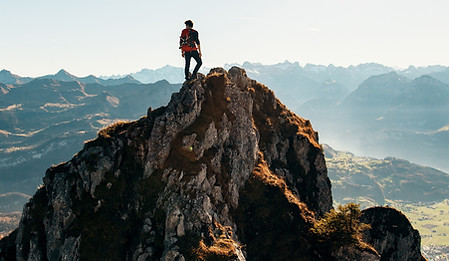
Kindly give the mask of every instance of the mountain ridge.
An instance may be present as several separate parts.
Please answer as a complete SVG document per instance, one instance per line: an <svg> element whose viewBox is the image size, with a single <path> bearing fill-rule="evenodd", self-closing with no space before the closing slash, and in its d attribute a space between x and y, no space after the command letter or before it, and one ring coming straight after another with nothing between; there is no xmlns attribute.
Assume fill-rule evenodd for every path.
<svg viewBox="0 0 449 261"><path fill-rule="evenodd" d="M442 155L447 154L448 132L444 129L449 123L449 118L447 112L449 108L449 85L427 75L411 80L392 72L391 73L371 77L365 81L342 101L333 103L328 100L322 100L306 104L299 108L306 117L314 119L315 125L320 129L325 142L335 147L339 147L358 154L383 158L389 156L407 159L414 162L439 168L447 172L449 168L446 158ZM350 139L347 133L354 134Z"/></svg>
<svg viewBox="0 0 449 261"><path fill-rule="evenodd" d="M102 79L97 77L93 75L86 76L81 78L73 75L63 69L62 68L59 72L53 75L50 75L42 76L35 79L51 79L60 81L69 82L76 81L84 83L91 83L91 84L95 83L100 84L106 86L111 86L116 85L133 83L136 84L140 84L140 82L129 75L124 76L117 79Z"/></svg>
<svg viewBox="0 0 449 261"><path fill-rule="evenodd" d="M81 78L71 74L67 71L63 69L59 70L56 74L51 75L47 75L33 78L31 77L22 77L11 73L10 71L3 69L0 73L0 83L11 85L19 85L26 84L34 80L45 79L51 79L59 81L67 82L71 82L76 81L83 83L94 83L101 84L105 86L111 86L132 83L139 84L141 83L132 77L133 76L128 75L114 79L102 79L97 77L93 75L86 76Z"/></svg>
<svg viewBox="0 0 449 261"><path fill-rule="evenodd" d="M21 77L17 75L13 74L9 71L5 69L4 68L1 72L0 70L0 83L9 84L21 84L26 83L32 80L31 78L27 77Z"/></svg>
<svg viewBox="0 0 449 261"><path fill-rule="evenodd" d="M99 132L98 137L86 143L83 149L69 161L50 168L44 178L44 184L25 207L19 229L1 241L1 255L21 259L61 259L68 258L76 260L194 260L198 259L253 260L265 259L276 260L347 260L348 256L356 260L380 260L383 255L391 254L391 247L387 251L375 241L372 248L363 248L350 244L337 248L325 247L327 243L320 242L309 230L313 223L332 209L332 198L323 153L311 123L288 110L267 87L248 78L244 70L234 67L227 71L218 68L190 83L185 83L179 93L174 93L168 105L154 110L150 108L146 116L136 121L117 123ZM419 233L402 237L393 233L389 238L410 248L401 249L404 258L419 256ZM376 218L372 228L382 231L391 224L387 219ZM414 231L410 224L401 222L409 231ZM400 251L392 244L393 251Z"/></svg>
<svg viewBox="0 0 449 261"><path fill-rule="evenodd" d="M31 194L40 183L39 172L43 172L50 165L59 163L66 157L71 156L81 148L84 141L93 138L100 129L118 120L133 120L139 118L146 110L149 104L156 106L161 106L169 101L170 96L175 90L179 89L179 85L172 85L165 82L160 82L153 84L128 84L109 86L105 86L98 84L87 84L79 82L62 82L51 79L36 79L28 83L9 89L8 93L0 96L0 143L0 175L2 179L0 186L0 194L15 191Z"/></svg>
<svg viewBox="0 0 449 261"><path fill-rule="evenodd" d="M437 65L416 67L411 65L406 69L395 68L377 63L364 63L357 65L351 65L346 67L340 66L335 66L332 64L326 65L307 64L302 66L297 62L290 62L287 60L281 63L266 65L255 62L246 61L242 64L234 63L226 64L222 67L229 69L233 66L237 66L247 70L248 75L255 79L262 80L257 77L261 70L269 73L270 68L278 72L293 70L297 72L306 72L309 76L320 84L329 79L338 81L350 90L354 90L358 85L371 76L383 74L394 71L401 75L413 80L423 75L429 75L433 77L449 84L449 67ZM119 75L103 76L98 77L91 75L85 77L79 78L62 69L57 73L63 73L79 79L85 79L80 82L92 83L101 80L116 80L122 78L131 77L143 83L153 83L164 79L172 83L181 83L184 78L184 68L170 65L166 65L156 69L148 69L144 68L137 72ZM7 84L17 84L19 83L3 80L2 73L12 74L5 69L0 72L0 82ZM14 77L28 81L32 80L33 78L14 75ZM200 72L207 73L210 68L202 68ZM40 76L43 77L55 77L55 75Z"/></svg>

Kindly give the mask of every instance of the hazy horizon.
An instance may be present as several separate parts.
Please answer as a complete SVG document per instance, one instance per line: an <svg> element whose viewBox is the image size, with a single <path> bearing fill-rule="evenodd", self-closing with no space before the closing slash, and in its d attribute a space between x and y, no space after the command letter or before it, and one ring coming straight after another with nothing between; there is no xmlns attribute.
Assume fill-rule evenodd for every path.
<svg viewBox="0 0 449 261"><path fill-rule="evenodd" d="M313 2L287 0L275 1L242 1L231 0L220 6L219 11L208 2L201 0L193 2L194 8L181 1L159 2L135 0L125 2L117 1L68 1L44 0L34 2L19 0L15 1L0 1L0 8L3 12L0 21L4 25L0 45L0 68L9 70L15 74L34 77L57 72L62 68L77 76L125 74L138 71L144 68L155 69L167 65L182 67L184 62L178 50L178 38L186 20L191 18L200 34L205 67L218 67L230 62L242 63L247 60L266 64L275 64L286 60L297 61L301 64L331 64L344 67L373 62L392 67L405 68L411 65L418 67L433 65L449 66L449 35L444 33L449 20L446 12L449 8L449 1L433 0L424 2L396 1L364 1L350 0L334 1L326 0Z"/></svg>
<svg viewBox="0 0 449 261"><path fill-rule="evenodd" d="M406 70L412 67L419 69L420 68L427 68L435 66L440 66L444 67L449 68L449 66L439 64L435 64L424 66L418 66L411 64L405 67L391 66L387 64L383 64L374 62L370 62L357 64L352 64L345 66L338 65L330 63L326 65L322 64L318 64L308 63L303 64L297 61L293 61L285 60L270 64L260 63L262 62L245 61L241 63L231 62L220 65L215 67L225 67L231 65L243 66L246 63L250 63L256 65L268 66L272 66L279 65L287 63L293 64L298 63L300 67L305 68L307 65L328 67L333 66L347 69L350 67L356 67L362 65L375 64L380 65L394 69L396 71L401 71ZM38 75L23 75L11 70L10 68L1 68L0 66L0 71L5 70L11 73L21 77L28 77L35 78L50 75L54 75L63 70L72 75L81 78L93 75L93 76L101 78L108 78L113 77L124 76L140 72L146 70L151 70L155 71L160 70L166 67L171 67L179 69L179 68L183 69L183 65L175 65L167 64L162 66L154 68L142 68L135 71L129 72L125 72L121 74L116 74L100 75L89 73L83 75L79 75L71 71L61 67L55 71L48 72ZM214 67L206 67L202 66L200 71L208 70Z"/></svg>

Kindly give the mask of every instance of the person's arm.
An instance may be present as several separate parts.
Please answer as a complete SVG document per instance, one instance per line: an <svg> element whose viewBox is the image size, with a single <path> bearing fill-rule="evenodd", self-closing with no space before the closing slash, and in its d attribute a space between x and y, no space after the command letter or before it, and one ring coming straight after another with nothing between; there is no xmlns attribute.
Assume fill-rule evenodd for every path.
<svg viewBox="0 0 449 261"><path fill-rule="evenodd" d="M199 38L199 34L196 30L196 44L198 49L199 55L200 59L202 55L201 50L200 42Z"/></svg>

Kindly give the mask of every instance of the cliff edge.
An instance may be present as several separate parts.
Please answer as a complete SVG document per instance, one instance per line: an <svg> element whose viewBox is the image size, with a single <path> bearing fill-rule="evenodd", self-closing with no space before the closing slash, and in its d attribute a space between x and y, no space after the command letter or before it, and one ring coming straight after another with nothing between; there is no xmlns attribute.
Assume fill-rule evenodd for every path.
<svg viewBox="0 0 449 261"><path fill-rule="evenodd" d="M350 253L354 260L379 260L379 254L350 246L338 251L323 248L310 231L316 220L332 208L331 185L328 178L323 152L310 122L299 117L287 109L267 87L248 78L244 70L234 67L228 71L218 68L190 83L185 83L178 93L173 94L168 105L155 110L149 109L147 116L137 121L117 123L101 131L96 139L86 142L84 148L69 161L48 169L42 186L25 206L19 229L1 242L1 254L4 259L29 260L345 260L345 253Z"/></svg>

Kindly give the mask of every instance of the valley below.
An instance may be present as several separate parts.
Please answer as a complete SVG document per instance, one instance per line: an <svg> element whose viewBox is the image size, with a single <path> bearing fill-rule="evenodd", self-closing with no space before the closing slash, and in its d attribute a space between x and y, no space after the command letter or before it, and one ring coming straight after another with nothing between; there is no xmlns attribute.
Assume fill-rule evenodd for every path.
<svg viewBox="0 0 449 261"><path fill-rule="evenodd" d="M299 67L296 63L286 63L270 66L247 63L243 65L249 76L272 87L278 98L299 115L309 119L320 136L320 141L331 145L323 145L328 173L331 182L334 207L351 202L359 203L363 209L373 206L390 206L402 211L410 221L414 228L419 230L424 254L431 261L449 255L449 178L447 160L449 141L449 116L446 110L449 106L449 88L448 81L449 69L437 67L424 69L413 68L395 73L392 68L372 64L349 68L314 66ZM130 76L115 80L90 77L78 78L62 70L57 74L34 79L8 75L12 81L0 83L0 157L0 237L5 236L17 227L24 204L42 183L42 177L50 166L67 160L84 146L85 141L93 139L101 129L117 121L135 120L145 115L148 107L157 108L166 104L173 93L182 86L164 81L142 84ZM161 71L152 72L158 75L140 75L141 79L151 79L170 78ZM170 67L170 74L180 73L178 69Z"/></svg>

